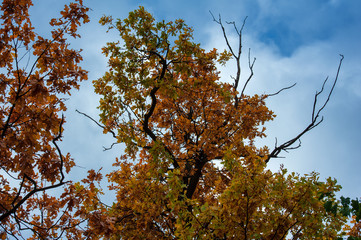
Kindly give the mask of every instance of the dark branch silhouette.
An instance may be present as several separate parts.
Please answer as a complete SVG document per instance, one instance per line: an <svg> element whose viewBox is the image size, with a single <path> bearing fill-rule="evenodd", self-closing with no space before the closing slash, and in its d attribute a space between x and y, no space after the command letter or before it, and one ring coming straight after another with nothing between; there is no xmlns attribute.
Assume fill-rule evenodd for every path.
<svg viewBox="0 0 361 240"><path fill-rule="evenodd" d="M298 145L299 146L292 147L298 140L300 144L300 139L301 137L308 132L319 125L323 120L323 116L319 116L328 103L332 94L338 79L342 63L344 56L340 55L341 56L338 67L336 75L331 88L325 101L318 110L316 107L317 107L318 99L319 95L324 91L324 87L328 79L328 76L326 79L323 83L321 90L316 92L314 99L311 121L307 127L295 137L289 140L278 146L276 145L274 149L268 156L266 160L267 164L271 158L278 158L280 153L283 151L287 151L290 150L295 149L301 146L301 144Z"/></svg>
<svg viewBox="0 0 361 240"><path fill-rule="evenodd" d="M249 48L248 59L248 65L250 72L250 74L244 84L241 93L239 97L236 94L241 77L242 68L241 67L242 44L242 32L246 22L247 18L246 16L241 27L239 31L237 28L235 22L225 22L228 24L233 25L238 36L238 50L235 52L228 39L228 37L220 15L219 16L218 21L214 16L211 11L210 13L213 17L213 21L220 25L227 46L232 55L236 61L237 72L236 73L236 77L230 77L234 80L233 89L234 87L235 97L235 106L237 109L239 101L243 96L246 88L246 87L252 78L254 73L253 70L254 65L256 60L256 58L254 58L251 62L250 55L250 50Z"/></svg>

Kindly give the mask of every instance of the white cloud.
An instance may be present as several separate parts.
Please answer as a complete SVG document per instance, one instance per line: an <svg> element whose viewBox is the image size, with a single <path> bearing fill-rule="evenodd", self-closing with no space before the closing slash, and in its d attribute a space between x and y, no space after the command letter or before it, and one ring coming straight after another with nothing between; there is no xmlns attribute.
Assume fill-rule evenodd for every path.
<svg viewBox="0 0 361 240"><path fill-rule="evenodd" d="M320 89L325 78L329 75L329 82L324 91L329 90L336 73L340 57L337 49L351 49L355 46L341 46L337 38L315 41L298 47L291 56L287 57L281 55L277 47L273 45L267 45L255 37L258 34L245 34L243 44L244 52L243 63L244 71L247 72L247 48L252 48L252 55L257 58L254 77L248 88L248 93L272 93L297 81L296 87L271 98L268 102L270 108L278 115L274 121L267 124L268 132L268 138L261 142L268 145L272 149L276 136L279 142L288 140L304 129L310 123L313 101L315 92ZM323 178L333 176L341 180L344 187L342 194L355 197L356 192L361 192L361 187L354 188L353 181L358 178L358 174L355 170L355 166L361 167L359 161L355 160L361 153L361 147L350 152L350 141L359 141L355 139L340 138L336 136L345 136L355 137L352 128L356 119L360 119L360 113L356 113L345 107L360 102L359 98L361 86L359 61L354 60L358 58L351 53L350 60L346 58L342 67L340 77L336 87L335 92L322 115L326 115L323 123L302 138L302 148L293 151L289 154L283 153L286 159L274 159L269 166L273 169L277 169L280 163L284 163L290 170L305 173L315 170L320 172ZM208 49L215 47L219 49L225 49L224 39L219 29L212 26L206 30L210 37L206 47ZM231 62L222 72L223 79L229 79L228 75L236 73L234 67ZM231 43L236 47L237 37L230 32L229 37ZM354 120L347 125L342 125L344 120L337 117L343 115L345 119ZM326 99L327 93L320 98L320 103ZM244 79L249 75L244 73ZM347 99L341 94L347 94ZM346 171L349 176L344 176Z"/></svg>

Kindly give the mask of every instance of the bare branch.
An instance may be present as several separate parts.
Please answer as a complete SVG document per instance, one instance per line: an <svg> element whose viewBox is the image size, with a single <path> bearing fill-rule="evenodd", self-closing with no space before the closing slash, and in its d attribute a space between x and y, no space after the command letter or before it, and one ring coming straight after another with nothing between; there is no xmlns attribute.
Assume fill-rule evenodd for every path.
<svg viewBox="0 0 361 240"><path fill-rule="evenodd" d="M256 59L255 57L252 62L252 64L250 58L250 53L251 49L249 48L248 58L248 62L249 68L251 72L249 76L244 85L240 95L242 99L244 92L249 82L252 78L254 74L253 69ZM243 29L243 26L242 27Z"/></svg>
<svg viewBox="0 0 361 240"><path fill-rule="evenodd" d="M113 142L115 143L112 143L110 147L104 147L103 145L103 151L107 151L112 149L113 147L114 146L121 143L117 142Z"/></svg>
<svg viewBox="0 0 361 240"><path fill-rule="evenodd" d="M238 42L238 50L236 51L233 49L228 39L226 31L222 22L221 16L219 15L218 21L214 16L211 11L210 13L212 16L214 21L221 26L222 32L228 48L234 58L235 58L236 62L237 71L235 77L230 76L234 81L233 88L235 95L234 93L235 102L235 106L237 109L239 100L243 97L245 90L248 84L252 78L254 73L253 70L254 64L256 60L256 58L254 58L251 62L250 55L250 50L249 48L248 59L248 66L251 72L244 84L241 91L240 97L239 98L236 94L241 77L241 73L242 69L241 66L242 44L242 32L248 17L244 17L243 23L239 31L235 23L236 22L225 22L228 24L233 25L237 34L239 39Z"/></svg>
<svg viewBox="0 0 361 240"><path fill-rule="evenodd" d="M285 87L281 89L275 93L270 94L266 94L267 96L268 97L277 95L283 91L286 90L290 89L296 85L298 83L294 83L294 84L287 87Z"/></svg>
<svg viewBox="0 0 361 240"><path fill-rule="evenodd" d="M115 131L114 133L112 130L106 129L106 127L102 125L97 121L95 119L84 113L79 111L80 110L76 110L76 112L83 115L88 118L92 121L97 125L105 130L106 130L112 134L115 139L116 137Z"/></svg>
<svg viewBox="0 0 361 240"><path fill-rule="evenodd" d="M229 50L236 59L237 59L237 55L234 53L232 48L228 40L228 38L224 27L222 23L221 17L219 14L219 18L220 19L216 20L212 12L210 10L210 14L211 14L213 18L213 22L214 21L221 26L224 38L225 38L226 43Z"/></svg>
<svg viewBox="0 0 361 240"><path fill-rule="evenodd" d="M96 125L100 127L108 132L110 132L111 133L113 138L117 139L117 136L115 132L109 129L108 129L93 118L85 113L81 112L78 110L76 110L76 112L86 117L96 124ZM112 149L114 145L119 144L118 142L113 142L115 143L112 143L110 147L104 147L103 145L103 151L107 151Z"/></svg>
<svg viewBox="0 0 361 240"><path fill-rule="evenodd" d="M276 145L274 149L268 156L266 160L267 164L271 158L277 158L278 156L281 152L298 148L302 145L300 139L303 135L319 125L323 120L323 115L319 121L320 114L324 108L325 108L329 101L334 89L338 79L339 75L339 74L344 56L340 54L341 58L338 67L337 72L330 91L329 92L327 98L320 108L317 110L316 108L318 100L319 95L324 91L324 87L326 83L328 78L324 81L321 90L318 92L316 92L313 105L312 116L311 123L300 133L295 137L278 146ZM295 147L291 146L297 141L299 141L299 145Z"/></svg>
<svg viewBox="0 0 361 240"><path fill-rule="evenodd" d="M246 21L248 17L249 16L246 16L241 27L240 31L239 32L235 23L235 21L229 22L226 21L226 23L234 26L235 30L238 35L241 35L243 29L245 25Z"/></svg>

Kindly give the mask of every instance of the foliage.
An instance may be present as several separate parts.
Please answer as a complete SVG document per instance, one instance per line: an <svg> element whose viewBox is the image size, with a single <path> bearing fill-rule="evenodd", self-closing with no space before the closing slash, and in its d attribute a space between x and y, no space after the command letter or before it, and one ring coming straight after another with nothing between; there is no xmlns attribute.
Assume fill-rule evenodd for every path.
<svg viewBox="0 0 361 240"><path fill-rule="evenodd" d="M87 10L81 0L65 5L60 17L52 19L49 24L52 28L50 39L37 34L32 26L28 12L32 4L31 0L3 0L1 5L0 54L0 135L0 238L24 238L23 231L31 231L30 239L274 239L284 239L291 236L295 239L335 239L348 232L349 239L360 239L360 201L342 197L340 202L334 196L341 187L331 178L322 182L316 172L303 176L289 172L282 167L277 173L267 169L267 163L281 152L295 148L293 144L322 121L319 114L327 104L336 83L339 70L327 99L319 109L315 108L320 91L316 93L311 123L296 137L272 149L255 146L256 139L266 137L263 124L276 116L266 107L266 99L272 95L245 95L245 89L253 74L255 60L248 59L250 74L240 89L241 74L242 31L233 24L239 37L239 48L236 52L229 43L222 21L214 19L222 28L228 51L219 52L215 49L207 51L193 41L192 30L182 20L158 22L142 7L130 13L126 20L114 20L110 17L103 17L100 23L118 31L122 41L109 43L102 49L109 60L109 71L101 78L94 81L95 91L102 96L100 101L101 121L105 133L112 133L118 143L125 143L125 153L113 163L117 169L109 174L110 189L116 192L116 200L112 206L106 206L100 201L102 173L93 170L79 183L66 182L65 177L74 165L69 153L63 155L58 144L62 137L65 106L63 97L70 94L70 90L79 87L80 81L87 79L87 72L78 65L82 59L80 51L69 48L68 37L80 37L77 32L79 25L88 22ZM231 59L235 60L237 72L231 83L221 81L217 64L225 65ZM343 224L352 215L352 227ZM56 197L48 193L50 189L57 189Z"/></svg>
<svg viewBox="0 0 361 240"><path fill-rule="evenodd" d="M116 201L110 208L100 205L88 213L94 218L89 223L89 232L95 238L103 237L107 239L283 239L290 234L295 239L333 239L339 236L346 218L340 211L346 211L335 198L335 193L340 189L335 180L320 181L316 173L300 176L294 173L289 173L282 167L279 172L272 172L266 168L267 162L284 150L293 149L292 145L304 134L319 124L322 120L318 120L320 113L327 103L336 82L337 76L327 100L320 109L313 109L312 121L308 127L296 137L270 151L267 147L255 147L255 139L265 137L264 123L273 119L275 115L266 106L265 101L269 95L246 96L244 89L252 76L254 62L249 58L249 68L251 73L242 89L238 90L240 79L241 31L234 25L239 37L239 48L237 52L230 46L221 19L215 21L221 26L229 49L221 53L214 49L207 52L200 45L193 42L192 29L181 20L170 22L158 22L142 6L123 20L103 16L101 23L119 32L122 41L108 43L102 50L108 58L109 69L102 78L94 81L95 91L102 96L99 106L104 133L111 132L118 143L125 143L125 153L114 163L117 169L107 176L112 183L110 188L116 192ZM224 64L231 59L236 59L237 73L232 84L220 80L217 63ZM315 105L320 91L315 96Z"/></svg>
<svg viewBox="0 0 361 240"><path fill-rule="evenodd" d="M69 240L80 233L75 227L82 219L73 218L71 211L81 196L70 182L65 181L65 175L75 165L69 154L62 154L57 142L62 139L63 124L65 120L61 113L66 110L63 97L70 95L70 89L78 89L80 81L87 79L87 72L78 65L82 58L79 51L69 48L68 37L78 38L77 30L80 25L89 21L87 14L88 9L83 5L82 0L77 0L64 6L59 18L53 18L49 24L52 29L49 38L40 35L35 32L29 17L29 8L33 5L31 0L3 0L1 4L0 55L0 204L0 219L1 223L0 234L1 239L11 236L17 239L22 236L22 230L32 230L33 237L28 239L39 239L60 238L64 233ZM59 193L57 197L51 195L44 191L57 188Z"/></svg>
<svg viewBox="0 0 361 240"><path fill-rule="evenodd" d="M352 240L354 240L361 239L361 221L360 223L361 215L361 203L359 199L356 199L352 200L348 197L344 198L346 197L341 196L340 200L342 205L341 212L342 215L349 217L351 214L351 219L350 223L353 224L352 227L346 224L343 229L343 230L347 232L349 236L347 239Z"/></svg>

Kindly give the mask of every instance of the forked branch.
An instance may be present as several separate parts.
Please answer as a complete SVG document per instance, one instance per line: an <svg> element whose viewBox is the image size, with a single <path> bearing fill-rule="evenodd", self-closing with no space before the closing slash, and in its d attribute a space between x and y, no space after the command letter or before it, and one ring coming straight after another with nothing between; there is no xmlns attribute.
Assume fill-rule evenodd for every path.
<svg viewBox="0 0 361 240"><path fill-rule="evenodd" d="M323 91L324 91L324 87L328 79L327 77L324 82L320 91L316 91L314 98L314 100L311 120L310 124L301 132L295 137L278 146L277 147L277 142L274 149L268 156L266 160L267 164L271 158L278 158L280 153L283 151L291 150L297 148L301 146L300 138L305 134L311 130L319 125L323 120L323 116L319 116L328 103L334 90L336 84L338 79L342 63L344 56L340 54L341 57L339 63L336 75L331 88L328 94L327 98L323 104L317 109L318 98ZM299 141L299 145L294 147L293 148L293 144L298 141Z"/></svg>
<svg viewBox="0 0 361 240"><path fill-rule="evenodd" d="M224 26L222 22L221 16L219 14L218 21L214 16L211 11L210 13L213 17L213 21L220 25L221 29L222 29L223 35L227 45L228 49L236 61L237 72L235 77L230 77L234 80L233 89L235 93L235 106L237 109L239 100L243 97L246 87L252 78L253 76L253 69L256 59L255 57L251 62L250 54L250 50L249 48L248 59L248 65L250 72L250 74L244 84L242 88L240 96L236 96L238 95L236 93L238 88L241 77L241 73L242 69L241 66L242 44L242 32L246 22L247 18L246 16L244 20L243 19L243 23L239 31L235 23L236 22L225 22L228 24L233 25L238 36L238 49L236 52L233 48L230 43Z"/></svg>
<svg viewBox="0 0 361 240"><path fill-rule="evenodd" d="M111 133L113 138L116 139L117 139L117 136L115 132L107 128L101 124L93 118L87 114L79 111L80 110L76 110L76 112L86 117L96 124L96 125L100 127L104 130L106 130L106 131ZM118 142L114 142L110 147L104 147L103 145L103 150L106 151L112 149L113 146L117 144L118 144Z"/></svg>

